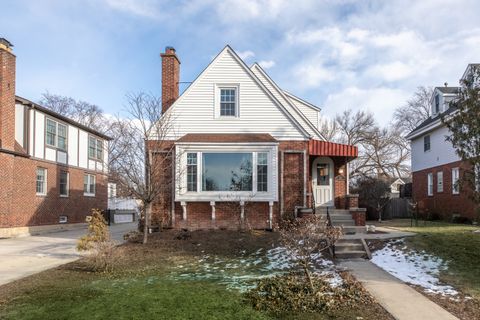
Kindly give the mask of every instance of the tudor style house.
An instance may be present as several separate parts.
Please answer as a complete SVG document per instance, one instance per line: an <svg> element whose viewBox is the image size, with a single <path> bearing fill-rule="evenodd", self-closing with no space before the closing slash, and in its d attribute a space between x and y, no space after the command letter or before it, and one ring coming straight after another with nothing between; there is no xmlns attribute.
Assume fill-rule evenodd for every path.
<svg viewBox="0 0 480 320"><path fill-rule="evenodd" d="M412 181L412 194L414 199L418 204L420 210L427 214L440 216L445 219L451 219L456 216L461 216L471 220L475 220L475 206L468 196L468 190L462 189L458 182L467 164L460 159L451 143L445 140L450 133L441 119L441 115L447 116L454 113L456 109L451 103L456 97L459 91L460 87L445 87L436 87L431 98L431 116L406 136L411 141ZM469 64L461 79L468 79L472 74L475 64Z"/></svg>
<svg viewBox="0 0 480 320"><path fill-rule="evenodd" d="M274 228L282 216L309 213L316 209L324 212L326 208L342 210L340 214L347 215L346 224L355 225L364 225L364 211L358 208L358 197L348 195L348 162L357 156L357 147L333 143L325 140L318 128L320 109L308 102L280 88L258 64L248 67L230 46L226 46L179 97L180 62L173 47L167 47L162 56L162 89L163 117L168 117L172 123L170 131L163 140L174 146L174 182L157 200L153 208L153 220L158 219L175 228L236 228L243 223L253 228ZM152 136L147 145L151 154L159 154L157 137Z"/></svg>
<svg viewBox="0 0 480 320"><path fill-rule="evenodd" d="M33 102L15 95L15 56L12 51L12 45L6 40L0 37L0 218L0 237L36 232L57 228L66 223L84 223L92 208L107 209L107 143L110 138L98 132L73 121Z"/></svg>

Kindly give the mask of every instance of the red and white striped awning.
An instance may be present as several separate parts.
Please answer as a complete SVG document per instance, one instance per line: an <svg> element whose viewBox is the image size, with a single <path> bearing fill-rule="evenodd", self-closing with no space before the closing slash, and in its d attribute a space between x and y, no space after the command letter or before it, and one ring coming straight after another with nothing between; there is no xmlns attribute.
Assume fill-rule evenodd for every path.
<svg viewBox="0 0 480 320"><path fill-rule="evenodd" d="M311 139L309 142L309 154L316 156L335 156L352 158L356 158L358 155L358 149L356 146L336 143L330 142Z"/></svg>

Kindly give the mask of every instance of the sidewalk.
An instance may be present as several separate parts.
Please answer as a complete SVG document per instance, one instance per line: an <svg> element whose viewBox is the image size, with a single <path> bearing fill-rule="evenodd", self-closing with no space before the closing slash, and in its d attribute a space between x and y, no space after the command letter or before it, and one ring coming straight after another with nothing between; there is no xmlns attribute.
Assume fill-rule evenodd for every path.
<svg viewBox="0 0 480 320"><path fill-rule="evenodd" d="M339 263L338 266L351 272L362 284L365 288L395 319L402 320L452 320L459 319L454 316L409 286L367 260L360 259L356 260L346 260Z"/></svg>
<svg viewBox="0 0 480 320"><path fill-rule="evenodd" d="M78 239L86 233L87 229L81 229L62 231L33 236L5 239L0 240L0 255L1 259L0 268L0 285L64 264L71 262L81 257L80 253L76 251L76 244ZM129 231L135 229L138 224L134 223L132 224L124 224L114 225L109 228L113 239L118 242L123 242L123 235Z"/></svg>

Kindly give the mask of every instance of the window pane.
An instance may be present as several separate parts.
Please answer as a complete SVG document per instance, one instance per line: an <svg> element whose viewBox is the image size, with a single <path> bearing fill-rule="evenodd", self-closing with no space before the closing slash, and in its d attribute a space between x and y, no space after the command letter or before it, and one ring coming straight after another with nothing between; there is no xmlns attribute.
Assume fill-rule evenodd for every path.
<svg viewBox="0 0 480 320"><path fill-rule="evenodd" d="M89 175L85 174L84 177L84 193L89 193Z"/></svg>
<svg viewBox="0 0 480 320"><path fill-rule="evenodd" d="M203 153L202 190L205 191L252 191L252 153Z"/></svg>
<svg viewBox="0 0 480 320"><path fill-rule="evenodd" d="M328 186L330 184L329 169L329 165L327 164L318 164L317 167L317 185L324 185Z"/></svg>
<svg viewBox="0 0 480 320"><path fill-rule="evenodd" d="M62 125L63 124L58 124L58 143L57 147L63 150L66 150L66 137L67 139L66 130L66 126Z"/></svg>
<svg viewBox="0 0 480 320"><path fill-rule="evenodd" d="M96 157L98 160L102 160L103 156L103 141L101 140L97 140L97 144Z"/></svg>
<svg viewBox="0 0 480 320"><path fill-rule="evenodd" d="M191 191L196 192L197 190L197 153L187 153L187 191Z"/></svg>
<svg viewBox="0 0 480 320"><path fill-rule="evenodd" d="M90 175L90 189L89 193L94 194L95 194L95 181L96 177L94 175Z"/></svg>
<svg viewBox="0 0 480 320"><path fill-rule="evenodd" d="M235 116L236 114L236 105L235 107L236 100L235 98L236 94L236 90L234 89L221 89L220 94L220 115L223 116Z"/></svg>
<svg viewBox="0 0 480 320"><path fill-rule="evenodd" d="M48 145L55 146L56 132L56 123L53 121L49 119L47 119L46 126L46 144Z"/></svg>
<svg viewBox="0 0 480 320"><path fill-rule="evenodd" d="M267 153L258 153L257 158L257 191L260 192L267 192L268 187L268 173L267 175L268 169L268 164L267 166L268 160L267 162L268 157Z"/></svg>
<svg viewBox="0 0 480 320"><path fill-rule="evenodd" d="M60 172L59 183L59 193L64 196L68 195L68 173L64 171L62 171Z"/></svg>
<svg viewBox="0 0 480 320"><path fill-rule="evenodd" d="M36 193L41 194L45 194L45 181L46 183L45 174L45 169L41 168L37 168L36 175Z"/></svg>
<svg viewBox="0 0 480 320"><path fill-rule="evenodd" d="M92 137L89 137L89 157L91 158L95 158L96 150L96 139Z"/></svg>

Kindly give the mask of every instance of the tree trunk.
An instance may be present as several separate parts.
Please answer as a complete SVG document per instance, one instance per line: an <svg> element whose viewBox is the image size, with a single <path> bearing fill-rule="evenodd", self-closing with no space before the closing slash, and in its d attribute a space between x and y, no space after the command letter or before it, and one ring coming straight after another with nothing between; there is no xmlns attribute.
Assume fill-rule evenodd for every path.
<svg viewBox="0 0 480 320"><path fill-rule="evenodd" d="M148 204L144 205L144 217L143 244L146 244L148 240L148 236L150 220L150 212L151 204Z"/></svg>
<svg viewBox="0 0 480 320"><path fill-rule="evenodd" d="M303 265L305 276L307 280L309 283L310 287L312 291L312 294L315 293L315 289L310 273L308 269L308 267L306 263L303 264Z"/></svg>

